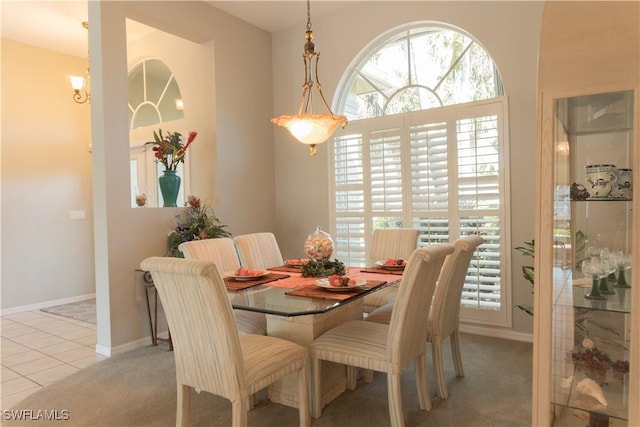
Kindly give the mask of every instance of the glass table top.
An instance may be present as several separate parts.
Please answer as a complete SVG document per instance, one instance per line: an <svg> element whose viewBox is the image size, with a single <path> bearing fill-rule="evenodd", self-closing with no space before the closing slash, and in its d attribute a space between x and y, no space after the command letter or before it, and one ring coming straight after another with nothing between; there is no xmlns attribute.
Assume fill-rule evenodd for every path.
<svg viewBox="0 0 640 427"><path fill-rule="evenodd" d="M371 280L387 281L386 283L373 289L369 289L359 294L345 300L337 300L286 295L296 287L286 287L288 281L300 280L300 274L291 273L292 277L234 292L228 292L233 308L283 316L287 317L323 313L360 299L367 295L399 282L401 275L369 273L357 273L357 276ZM349 275L353 276L357 269L352 267Z"/></svg>

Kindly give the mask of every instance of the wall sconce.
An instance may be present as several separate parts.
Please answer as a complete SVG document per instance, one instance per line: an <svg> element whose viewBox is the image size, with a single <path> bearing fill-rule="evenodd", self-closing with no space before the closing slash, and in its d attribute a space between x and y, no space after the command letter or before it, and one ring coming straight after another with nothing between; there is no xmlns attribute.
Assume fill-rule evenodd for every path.
<svg viewBox="0 0 640 427"><path fill-rule="evenodd" d="M79 76L70 76L71 85L74 92L73 96L73 100L77 103L82 104L90 100L90 94L89 90L90 84L90 74L89 59L87 56L87 71L85 77ZM89 26L87 21L82 22L82 27L88 30Z"/></svg>
<svg viewBox="0 0 640 427"><path fill-rule="evenodd" d="M284 115L270 120L273 124L287 128L292 135L301 143L309 145L310 155L316 155L316 144L324 143L330 138L339 125L344 128L348 124L346 116L340 115L334 115L323 95L317 72L318 68L319 52L315 52L315 46L312 41L313 35L310 14L310 0L307 0L307 21L305 37L306 41L303 55L305 70L305 81L302 87L302 95L297 115ZM329 114L313 114L313 90L314 84ZM315 67L311 66L315 57Z"/></svg>

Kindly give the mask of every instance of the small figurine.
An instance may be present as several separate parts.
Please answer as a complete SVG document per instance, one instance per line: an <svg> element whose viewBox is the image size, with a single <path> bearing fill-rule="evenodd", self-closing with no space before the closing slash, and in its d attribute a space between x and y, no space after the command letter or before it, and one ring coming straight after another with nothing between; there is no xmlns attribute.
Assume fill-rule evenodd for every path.
<svg viewBox="0 0 640 427"><path fill-rule="evenodd" d="M590 196L590 194L584 186L580 184L574 183L573 183L570 188L570 199L573 200L587 200Z"/></svg>

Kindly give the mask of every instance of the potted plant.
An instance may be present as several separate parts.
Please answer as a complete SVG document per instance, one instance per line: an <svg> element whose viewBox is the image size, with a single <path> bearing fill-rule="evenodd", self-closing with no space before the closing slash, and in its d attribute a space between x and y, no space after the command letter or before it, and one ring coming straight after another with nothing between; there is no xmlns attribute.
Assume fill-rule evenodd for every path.
<svg viewBox="0 0 640 427"><path fill-rule="evenodd" d="M183 253L179 251L178 246L183 242L203 239L225 237L230 237L231 233L224 229L226 225L221 224L213 209L205 201L204 203L197 197L192 195L188 197L187 207L180 213L176 216L177 222L177 226L168 237L168 252L167 256L178 257L183 257Z"/></svg>
<svg viewBox="0 0 640 427"><path fill-rule="evenodd" d="M523 276L529 283L531 288L531 292L533 293L534 287L534 267L531 265L522 265L522 272ZM529 256L533 259L535 256L535 241L531 240L530 242L524 242L524 246L520 246L515 248L517 250L521 252L525 256ZM524 304L516 305L516 307L530 315L533 316L534 311L532 306Z"/></svg>

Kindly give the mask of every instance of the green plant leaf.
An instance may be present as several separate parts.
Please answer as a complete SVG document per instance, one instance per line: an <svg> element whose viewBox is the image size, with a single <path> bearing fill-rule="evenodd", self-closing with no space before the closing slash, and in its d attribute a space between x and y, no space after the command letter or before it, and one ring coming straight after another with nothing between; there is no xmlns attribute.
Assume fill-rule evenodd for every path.
<svg viewBox="0 0 640 427"><path fill-rule="evenodd" d="M516 307L528 314L532 316L534 315L533 307L532 307L528 305L516 305Z"/></svg>
<svg viewBox="0 0 640 427"><path fill-rule="evenodd" d="M525 279L531 283L531 285L534 285L534 267L532 266L522 266L522 272Z"/></svg>

